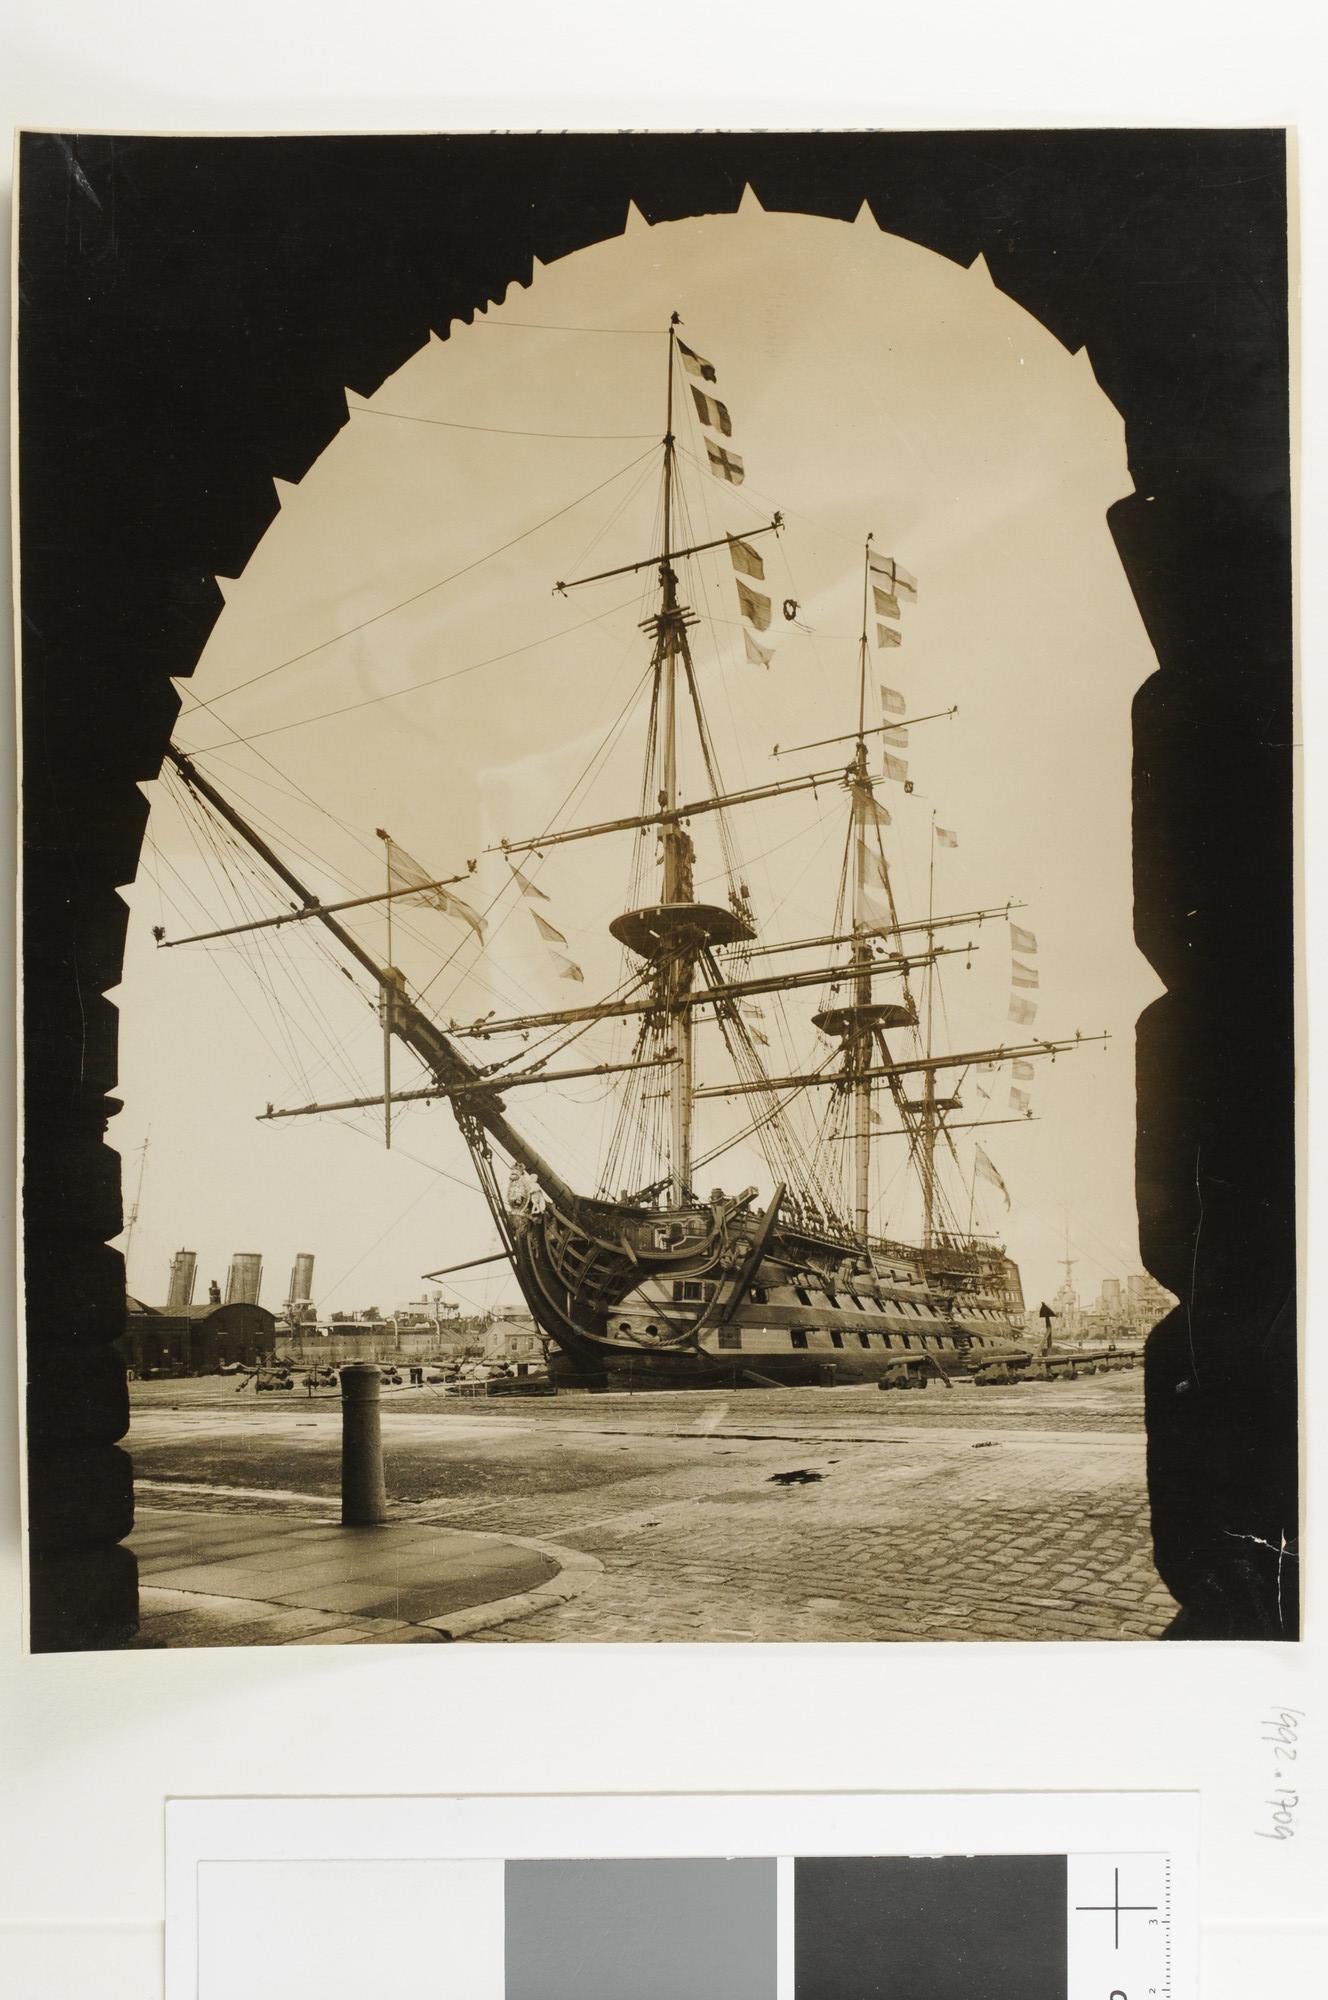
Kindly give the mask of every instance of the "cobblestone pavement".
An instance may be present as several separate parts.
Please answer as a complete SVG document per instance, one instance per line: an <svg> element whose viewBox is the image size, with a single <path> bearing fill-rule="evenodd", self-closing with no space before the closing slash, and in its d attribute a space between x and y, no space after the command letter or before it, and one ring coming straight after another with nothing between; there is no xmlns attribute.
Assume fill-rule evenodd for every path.
<svg viewBox="0 0 1328 2000"><path fill-rule="evenodd" d="M457 1402L428 1389L387 1392L383 1427L391 1496L410 1517L558 1542L597 1556L605 1572L585 1594L522 1622L475 1635L483 1641L1110 1640L1158 1637L1176 1610L1152 1565L1145 1491L1140 1371L1074 1381L884 1394L865 1388ZM152 1497L186 1505L304 1509L337 1489L339 1413L335 1397L238 1399L232 1382L135 1384L130 1450Z"/></svg>

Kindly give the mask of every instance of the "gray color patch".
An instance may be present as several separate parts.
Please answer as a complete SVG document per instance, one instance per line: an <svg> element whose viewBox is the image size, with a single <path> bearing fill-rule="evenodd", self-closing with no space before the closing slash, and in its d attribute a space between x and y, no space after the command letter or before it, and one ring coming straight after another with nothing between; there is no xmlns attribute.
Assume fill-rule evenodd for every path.
<svg viewBox="0 0 1328 2000"><path fill-rule="evenodd" d="M776 1985L776 1866L773 1859L687 1859L508 1861L505 1872L506 2000L774 2000Z"/></svg>

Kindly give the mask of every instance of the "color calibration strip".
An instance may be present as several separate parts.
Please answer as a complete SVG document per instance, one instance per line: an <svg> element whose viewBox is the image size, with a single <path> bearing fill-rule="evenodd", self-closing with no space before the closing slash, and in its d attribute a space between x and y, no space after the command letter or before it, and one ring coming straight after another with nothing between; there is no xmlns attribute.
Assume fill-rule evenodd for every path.
<svg viewBox="0 0 1328 2000"><path fill-rule="evenodd" d="M412 1993L412 2000L1171 2000L1171 1864L1167 1854L1132 1853L684 1858L206 1860L199 1864L196 1993L204 2000L290 2000L292 1969L319 2000L363 2000L365 1991Z"/></svg>
<svg viewBox="0 0 1328 2000"><path fill-rule="evenodd" d="M841 1856L794 1859L790 1867L769 1859L509 1862L505 1882L505 2000L832 2000L1108 2000L1170 1995L1170 1871L1164 1855Z"/></svg>

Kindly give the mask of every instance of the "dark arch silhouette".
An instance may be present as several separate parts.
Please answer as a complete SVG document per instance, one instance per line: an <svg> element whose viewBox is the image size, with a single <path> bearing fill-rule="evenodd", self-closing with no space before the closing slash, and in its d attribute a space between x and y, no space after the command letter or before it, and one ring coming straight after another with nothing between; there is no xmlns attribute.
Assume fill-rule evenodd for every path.
<svg viewBox="0 0 1328 2000"><path fill-rule="evenodd" d="M996 283L1073 349L1087 345L1097 379L1124 417L1136 493L1109 520L1160 664L1134 704L1136 936L1169 990L1139 1021L1137 1183L1145 1264L1184 1304L1150 1338L1146 1376L1150 1489L1158 1569L1181 1606L1178 1637L1295 1637L1297 1527L1291 610L1285 143L1280 131L148 140L25 135L21 145L19 368L21 448L26 1100L25 1186L32 1642L39 1650L117 1644L133 1631L136 1609L123 1373L111 1342L123 1323L120 1160L104 1136L116 1082L116 1008L103 996L120 974L126 914L115 887L133 879L147 810L136 781L154 777L178 706L167 676L190 672L221 604L213 575L238 575L277 509L272 478L300 479L344 420L344 387L368 394L427 338L555 258L620 231L630 198L651 222L735 208L748 181L765 206L852 218L866 199L882 227L968 265L981 251Z"/></svg>

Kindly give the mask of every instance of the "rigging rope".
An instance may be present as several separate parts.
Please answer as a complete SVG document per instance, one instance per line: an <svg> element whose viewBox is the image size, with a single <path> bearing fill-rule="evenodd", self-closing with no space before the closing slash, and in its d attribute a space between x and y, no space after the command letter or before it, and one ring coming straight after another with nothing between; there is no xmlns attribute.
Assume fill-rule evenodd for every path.
<svg viewBox="0 0 1328 2000"><path fill-rule="evenodd" d="M189 751L190 757L201 758L213 755L216 750L240 746L248 747L258 741L420 692L496 665L567 637L609 618L630 607L634 599L625 600L578 623L546 634L500 653L439 675L329 710L247 733L236 732L220 744ZM211 701L199 697L192 688L182 688L179 692L188 694L217 721L227 728L235 727L216 713ZM191 708L185 715L196 713Z"/></svg>
<svg viewBox="0 0 1328 2000"><path fill-rule="evenodd" d="M599 493L651 456L653 446L585 492L502 544L424 588L348 628L233 685L212 698L221 701L296 664L419 601L508 551Z"/></svg>
<svg viewBox="0 0 1328 2000"><path fill-rule="evenodd" d="M262 807L253 805L242 785L233 783L230 790L247 805L252 817L261 829L278 832L289 845L328 873L345 893L364 893L365 884L348 876L307 845L282 821ZM538 998L509 971L493 968L482 971L477 964L467 974L483 991L515 1012L523 1001L538 1007ZM436 940L411 923L405 911L413 899L404 897L395 900L393 920L398 932L419 945L432 956L437 956L440 948ZM340 969L340 960L315 927L305 935L312 935L330 963ZM346 927L354 931L356 918L351 917Z"/></svg>
<svg viewBox="0 0 1328 2000"><path fill-rule="evenodd" d="M352 417L366 415L483 434L570 441L656 441L654 433L615 434L601 433L567 433L548 431L536 431L467 423L431 417L416 413L391 411L367 404L348 405L348 415Z"/></svg>

